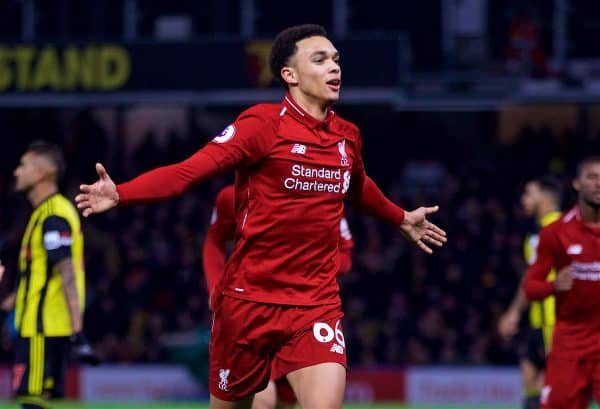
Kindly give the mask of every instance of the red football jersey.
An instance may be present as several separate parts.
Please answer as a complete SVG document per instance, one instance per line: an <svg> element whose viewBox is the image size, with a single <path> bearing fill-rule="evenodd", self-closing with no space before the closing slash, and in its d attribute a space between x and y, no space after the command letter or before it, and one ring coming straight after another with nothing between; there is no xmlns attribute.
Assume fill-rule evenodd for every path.
<svg viewBox="0 0 600 409"><path fill-rule="evenodd" d="M340 118L331 109L324 121L317 121L286 96L282 104L265 104L257 105L244 112L203 150L226 170L236 167L236 229L234 249L226 264L224 278L220 283L225 294L255 301L285 304L312 305L339 303L339 290L336 278L339 267L338 246L340 221L343 215L343 200L350 187L352 177L364 178L359 130L356 126ZM242 159L243 166L235 166Z"/></svg>
<svg viewBox="0 0 600 409"><path fill-rule="evenodd" d="M236 214L235 247L225 266L225 273L218 286L224 294L253 301L293 305L323 305L340 303L339 292L336 276L339 269L338 244L339 226L343 213L343 199L347 197L366 212L397 226L404 220L404 210L389 201L365 172L361 155L361 141L358 129L354 124L342 119L330 109L324 121L317 120L301 109L288 94L280 104L258 104L246 110L213 141L184 161L147 172L128 182L117 186L120 204L145 203L173 197L197 183L207 180L217 174L236 170L235 194Z"/></svg>
<svg viewBox="0 0 600 409"><path fill-rule="evenodd" d="M536 262L527 270L524 286L525 293L529 299L540 300L555 293L556 298L556 324L553 337L552 353L559 356L592 359L600 359L600 228L595 228L582 221L579 208L575 207L555 222L541 230ZM553 267L558 271L570 265L573 278L573 286L570 291L555 292L553 283L546 280L547 276Z"/></svg>
<svg viewBox="0 0 600 409"><path fill-rule="evenodd" d="M203 264L207 288L210 293L222 275L224 271L226 256L226 249L227 243L234 240L235 232L235 194L233 185L229 185L222 189L217 195L214 208L212 213L210 225L207 232L203 247ZM354 244L352 236L347 220L343 217L340 223L339 240L340 271L337 273L341 275L346 273L351 269L352 263L351 252Z"/></svg>

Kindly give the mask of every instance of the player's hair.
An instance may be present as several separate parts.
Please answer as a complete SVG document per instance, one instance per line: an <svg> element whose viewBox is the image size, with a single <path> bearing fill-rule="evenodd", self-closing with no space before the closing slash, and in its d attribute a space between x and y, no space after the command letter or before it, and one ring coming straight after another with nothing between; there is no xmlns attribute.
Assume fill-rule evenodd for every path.
<svg viewBox="0 0 600 409"><path fill-rule="evenodd" d="M578 162L576 170L576 175L578 178L581 174L584 167L589 164L594 163L600 163L600 155L589 155L584 157Z"/></svg>
<svg viewBox="0 0 600 409"><path fill-rule="evenodd" d="M41 140L36 140L28 145L26 152L30 152L35 154L46 158L52 162L56 168L56 178L58 182L64 173L65 169L65 163L63 155L61 149L57 145Z"/></svg>
<svg viewBox="0 0 600 409"><path fill-rule="evenodd" d="M318 36L327 37L327 32L322 26L313 24L304 24L290 27L283 30L276 36L272 46L269 61L271 71L273 76L280 81L285 88L288 88L288 84L284 80L281 75L281 69L289 63L289 59L297 52L297 42L309 37Z"/></svg>
<svg viewBox="0 0 600 409"><path fill-rule="evenodd" d="M542 191L550 193L555 199L560 206L561 199L563 190L562 186L560 182L557 178L548 175L544 175L535 179L534 180Z"/></svg>

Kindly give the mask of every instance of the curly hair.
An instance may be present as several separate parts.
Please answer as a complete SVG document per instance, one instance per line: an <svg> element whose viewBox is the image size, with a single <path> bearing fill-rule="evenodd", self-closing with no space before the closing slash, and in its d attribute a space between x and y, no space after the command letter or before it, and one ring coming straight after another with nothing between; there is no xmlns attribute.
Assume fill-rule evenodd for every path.
<svg viewBox="0 0 600 409"><path fill-rule="evenodd" d="M281 69L289 63L289 59L297 52L297 42L309 37L318 36L327 37L327 32L322 26L313 24L304 24L287 28L283 30L276 36L272 46L269 61L271 71L274 77L280 81L285 88L289 87L283 79L281 75Z"/></svg>

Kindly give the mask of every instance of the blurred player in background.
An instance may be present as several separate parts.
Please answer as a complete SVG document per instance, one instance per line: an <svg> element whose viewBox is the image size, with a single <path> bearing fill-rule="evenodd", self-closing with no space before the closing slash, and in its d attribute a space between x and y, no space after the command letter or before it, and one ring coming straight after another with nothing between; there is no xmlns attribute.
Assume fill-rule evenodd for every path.
<svg viewBox="0 0 600 409"><path fill-rule="evenodd" d="M211 218L211 222L203 246L203 265L208 293L212 294L217 283L224 273L227 248L227 244L234 240L235 232L235 193L233 184L224 188L218 193ZM296 399L288 380L284 377L277 380L271 379L266 389L256 394L253 403L252 409L287 409L295 407ZM340 223L339 246L340 267L339 274L343 275L349 272L352 266L352 257L353 239L346 219L342 218Z"/></svg>
<svg viewBox="0 0 600 409"><path fill-rule="evenodd" d="M149 171L128 182L116 186L102 165L95 166L99 177L93 185L82 185L76 200L85 217L117 206L163 200L178 195L195 184L235 169L236 235L235 246L212 298L213 320L210 349L209 384L212 408L250 408L255 394L265 389L269 381L286 376L303 408L336 409L342 407L346 378L346 348L341 323L343 315L336 276L339 270L339 226L344 210L344 199L395 227L423 251L432 253L431 245L442 246L446 239L446 233L427 219L438 207L421 207L413 211L406 211L390 201L366 174L361 154L362 142L358 128L335 113L330 106L339 99L341 80L340 55L319 25L303 25L289 28L278 34L273 44L270 61L273 74L284 84L287 92L279 104L258 104L246 110L206 146L184 161Z"/></svg>
<svg viewBox="0 0 600 409"><path fill-rule="evenodd" d="M525 355L521 357L520 367L525 397L523 405L524 409L539 409L540 392L543 384L543 372L546 360L546 355L550 349L552 333L555 321L555 298L551 296L541 301L531 302L529 309L529 319L530 327L527 334L527 347ZM538 230L526 237L524 245L524 254L527 264L531 265L536 259L536 250L539 239L539 230L560 218L561 187L559 182L553 178L543 177L526 182L521 199L521 205L526 215L536 219ZM511 304L499 320L498 331L504 337L512 337L517 333L521 316L528 304L523 291L523 281L522 279ZM548 276L548 280L554 280L556 272L552 271Z"/></svg>
<svg viewBox="0 0 600 409"><path fill-rule="evenodd" d="M541 404L543 409L586 409L592 397L600 402L600 156L586 157L580 162L573 185L578 194L578 204L558 220L541 230L537 253L537 258L527 271L523 288L528 299L540 301L551 295L556 296L556 321L551 350L548 356L541 396ZM547 280L553 269L558 272L554 281Z"/></svg>
<svg viewBox="0 0 600 409"><path fill-rule="evenodd" d="M16 190L25 194L34 209L24 232L18 263L17 291L8 297L15 310L15 326L18 336L15 342L15 358L12 375L12 388L24 408L30 409L47 407L46 398L63 398L66 372L73 343L77 348L84 347L91 353L82 333L82 317L84 301L85 276L83 258L83 239L78 212L70 201L58 192L58 181L65 166L59 147L43 142L35 142L28 147L14 173Z"/></svg>

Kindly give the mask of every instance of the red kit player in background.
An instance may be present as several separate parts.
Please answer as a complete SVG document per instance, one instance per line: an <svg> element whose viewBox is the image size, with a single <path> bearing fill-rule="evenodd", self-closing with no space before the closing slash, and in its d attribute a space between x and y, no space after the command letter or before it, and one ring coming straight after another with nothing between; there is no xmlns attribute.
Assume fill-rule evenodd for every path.
<svg viewBox="0 0 600 409"><path fill-rule="evenodd" d="M529 300L541 300L551 295L556 295L556 321L550 353L548 357L541 399L542 409L578 409L587 408L592 396L600 402L600 155L583 159L580 163L573 185L578 194L578 204L558 220L541 230L536 262L527 271L524 286L525 293ZM554 267L558 272L555 282L548 281L546 277Z"/></svg>
<svg viewBox="0 0 600 409"><path fill-rule="evenodd" d="M287 91L281 103L255 105L246 110L214 140L182 162L149 171L128 182L116 186L100 163L95 166L100 179L91 185L82 185L76 200L85 217L118 206L163 200L180 194L195 184L235 169L236 241L212 300L214 323L211 335L209 373L211 408L250 408L254 394L266 388L270 380L287 376L302 408L336 409L342 406L346 377L346 349L341 325L342 309L336 277L339 270L338 237L345 199L364 211L396 227L423 251L432 253L430 246L442 246L446 239L446 233L426 218L438 207L422 207L408 212L391 202L366 174L361 154L362 142L358 127L335 114L331 107L339 98L341 79L340 56L321 26L303 25L289 28L278 34L274 41L270 58L271 71L284 85Z"/></svg>
<svg viewBox="0 0 600 409"><path fill-rule="evenodd" d="M212 294L217 282L223 276L228 243L233 242L235 237L235 190L233 185L228 185L217 194L209 228L203 246L203 265L208 293ZM295 406L296 398L287 379L283 378L270 380L268 387L255 395L252 409L289 409ZM347 220L343 217L340 222L339 245L340 268L338 274L343 275L349 272L352 266L352 249L354 244Z"/></svg>

